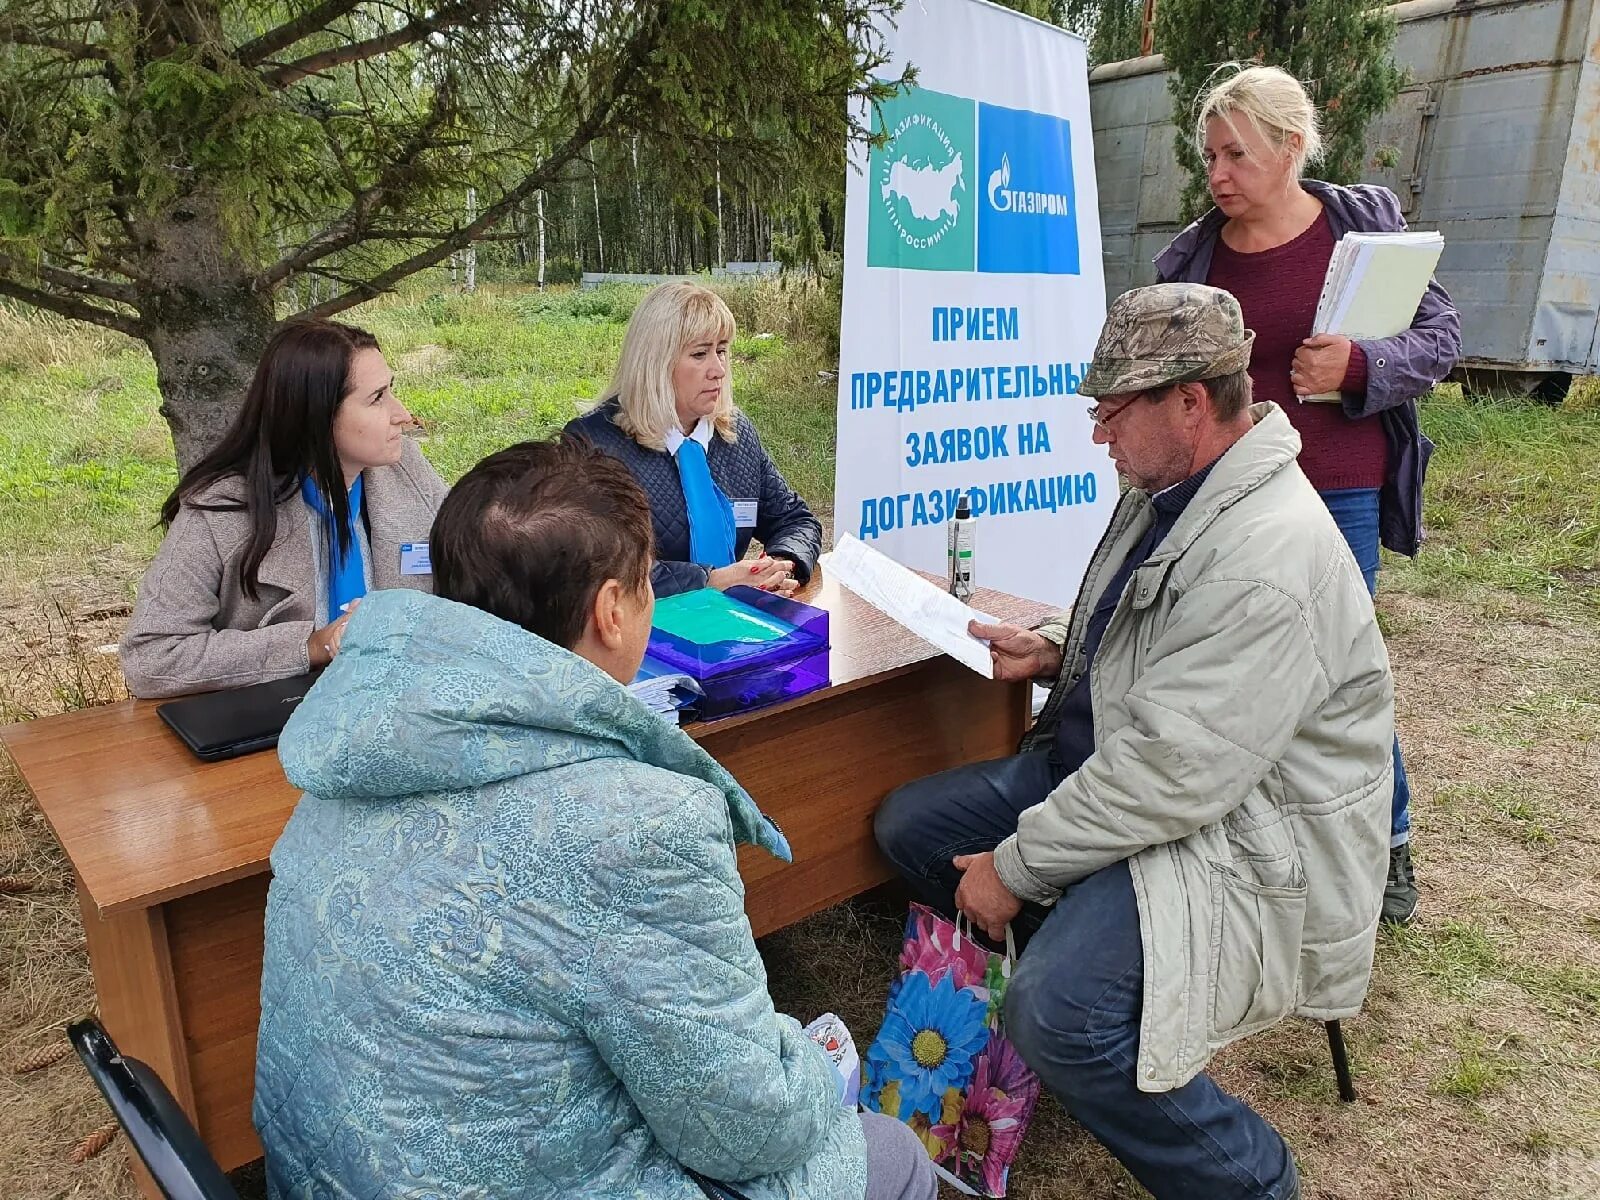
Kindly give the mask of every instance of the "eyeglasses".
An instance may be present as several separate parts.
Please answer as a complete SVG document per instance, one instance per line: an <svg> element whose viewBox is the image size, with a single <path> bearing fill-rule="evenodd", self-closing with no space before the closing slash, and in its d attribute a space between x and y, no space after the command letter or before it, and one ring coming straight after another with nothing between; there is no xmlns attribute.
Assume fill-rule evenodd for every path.
<svg viewBox="0 0 1600 1200"><path fill-rule="evenodd" d="M1106 411L1106 405L1097 403L1088 407L1088 414L1095 425L1104 430L1109 430L1111 423L1117 416L1150 393L1146 391L1140 391L1127 400Z"/></svg>

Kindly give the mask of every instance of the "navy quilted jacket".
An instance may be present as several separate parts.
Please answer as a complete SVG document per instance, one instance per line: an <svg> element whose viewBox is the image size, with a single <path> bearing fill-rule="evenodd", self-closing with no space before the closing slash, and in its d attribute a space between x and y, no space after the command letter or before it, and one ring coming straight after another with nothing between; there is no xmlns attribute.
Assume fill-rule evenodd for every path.
<svg viewBox="0 0 1600 1200"><path fill-rule="evenodd" d="M791 559L800 582L808 580L821 550L822 527L805 502L789 485L764 449L752 422L741 412L736 414L736 439L732 444L715 435L706 454L713 479L732 502L755 499L757 506L755 525L738 528L734 556L742 558L754 536L768 555ZM651 576L658 597L706 586L709 567L691 562L687 511L676 463L670 454L642 447L614 423L620 406L612 399L569 423L564 432L581 437L625 464L648 495L651 504L657 560Z"/></svg>

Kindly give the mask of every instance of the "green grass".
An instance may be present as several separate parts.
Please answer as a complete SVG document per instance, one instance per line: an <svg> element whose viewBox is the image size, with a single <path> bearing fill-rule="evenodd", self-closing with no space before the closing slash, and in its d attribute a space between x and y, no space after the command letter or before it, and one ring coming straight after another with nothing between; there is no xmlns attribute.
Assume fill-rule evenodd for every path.
<svg viewBox="0 0 1600 1200"><path fill-rule="evenodd" d="M24 579L65 558L120 547L140 561L152 553L159 539L152 526L160 501L175 479L169 435L156 411L159 401L153 364L145 352L131 348L75 365L53 365L35 371L0 370L0 506L7 516L0 524L0 555L9 571Z"/></svg>
<svg viewBox="0 0 1600 1200"><path fill-rule="evenodd" d="M1458 1040L1455 1060L1433 1078L1432 1088L1440 1094L1463 1100L1478 1100L1501 1088L1516 1067L1497 1052L1487 1047L1479 1036L1467 1036Z"/></svg>
<svg viewBox="0 0 1600 1200"><path fill-rule="evenodd" d="M1529 849L1542 849L1554 846L1557 840L1556 808L1546 796L1535 794L1520 781L1500 781L1488 784L1453 782L1439 787L1432 793L1431 804L1436 810L1453 818L1461 828L1484 827L1503 828Z"/></svg>
<svg viewBox="0 0 1600 1200"><path fill-rule="evenodd" d="M35 579L67 562L84 563L86 574L122 575L117 566L146 561L160 540L153 518L175 479L152 361L134 342L45 319L25 319L0 311L0 503L0 585ZM1466 401L1457 387L1445 386L1425 402L1423 424L1439 447L1430 476L1426 514L1431 540L1419 560L1390 559L1384 585L1424 596L1473 590L1510 592L1600 613L1600 407L1582 387L1565 410L1520 400ZM590 291L486 288L471 296L414 291L373 302L347 316L376 332L397 372L399 392L430 430L424 452L451 481L484 455L517 440L548 435L601 393L615 362L626 322L643 289L614 287ZM790 481L825 515L831 507L835 398L828 322L837 320L831 297L813 284L733 284L724 290L741 324L735 351L735 393ZM1486 735L1522 745L1535 721L1530 714ZM1562 700L1587 705L1585 719L1600 716L1600 696Z"/></svg>
<svg viewBox="0 0 1600 1200"><path fill-rule="evenodd" d="M1497 980L1515 987L1549 1016L1583 1023L1600 1017L1600 971L1586 965L1561 961L1533 946L1534 959L1504 947L1499 936L1478 921L1450 918L1433 925L1386 930L1385 939L1405 969L1426 980L1439 998L1456 1002L1473 1002L1481 997L1487 984Z"/></svg>
<svg viewBox="0 0 1600 1200"><path fill-rule="evenodd" d="M1525 400L1464 399L1458 386L1439 387L1423 406L1423 427L1438 447L1429 472L1424 520L1431 540L1418 560L1390 559L1384 582L1424 596L1457 590L1464 586L1501 589L1600 611L1600 406L1577 405L1558 409Z"/></svg>

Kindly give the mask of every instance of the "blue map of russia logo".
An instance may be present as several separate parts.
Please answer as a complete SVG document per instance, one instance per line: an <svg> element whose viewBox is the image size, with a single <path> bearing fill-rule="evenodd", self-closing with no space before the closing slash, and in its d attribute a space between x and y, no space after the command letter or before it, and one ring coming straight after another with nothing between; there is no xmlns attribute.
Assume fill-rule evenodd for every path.
<svg viewBox="0 0 1600 1200"><path fill-rule="evenodd" d="M978 104L978 178L982 183L982 198L978 206L977 239L977 270L983 272L1079 274L1080 262L1069 121L1042 113Z"/></svg>

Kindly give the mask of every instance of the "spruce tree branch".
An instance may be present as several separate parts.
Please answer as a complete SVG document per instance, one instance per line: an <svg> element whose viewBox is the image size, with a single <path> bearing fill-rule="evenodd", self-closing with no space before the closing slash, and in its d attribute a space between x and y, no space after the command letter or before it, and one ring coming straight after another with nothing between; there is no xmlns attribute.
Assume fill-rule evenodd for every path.
<svg viewBox="0 0 1600 1200"><path fill-rule="evenodd" d="M100 272L104 269L133 282L145 279L145 274L128 260L136 250L132 242L97 241L91 245L82 230L65 233L63 245L56 248L52 255L62 271L74 273L92 286L75 288L61 280L66 290L79 290L132 305L137 303L137 293L132 283L124 284L105 279ZM58 282L44 277L44 268L37 269L44 282ZM108 289L116 289L122 294L112 295ZM0 266L5 266L4 256L0 254ZM68 250L66 243L70 243L76 248Z"/></svg>
<svg viewBox="0 0 1600 1200"><path fill-rule="evenodd" d="M312 75L340 66L365 61L424 40L436 32L464 24L492 9L497 0L460 0L460 2L443 7L429 17L416 17L394 32L314 54L263 72L263 79L274 88L286 88Z"/></svg>
<svg viewBox="0 0 1600 1200"><path fill-rule="evenodd" d="M384 229L368 229L361 240L366 241L433 241L453 236L454 231L445 229ZM518 234L484 234L472 240L477 243L488 243L517 240Z"/></svg>
<svg viewBox="0 0 1600 1200"><path fill-rule="evenodd" d="M522 200L555 181L561 168L574 156L575 148L566 144L495 204L486 209L478 219L437 240L435 244L326 302L304 311L299 316L311 318L328 317L382 294L407 277L443 261L452 254L478 241Z"/></svg>
<svg viewBox="0 0 1600 1200"><path fill-rule="evenodd" d="M112 60L109 50L92 44L54 37L25 29L21 29L9 23L2 23L0 27L0 45L27 46L51 50L63 55L72 61L108 63Z"/></svg>
<svg viewBox="0 0 1600 1200"><path fill-rule="evenodd" d="M39 290L0 275L0 294L62 316L112 329L135 338L143 338L143 328L141 322L133 316L67 296L61 296Z"/></svg>
<svg viewBox="0 0 1600 1200"><path fill-rule="evenodd" d="M630 96L631 81L652 51L659 31L656 22L646 19L621 57L607 96L599 100L568 137L533 170L470 223L460 227L431 246L332 299L302 311L298 317L327 318L383 293L405 278L445 260L453 253L475 242L533 194L550 187L568 164L579 157L596 139L610 132L620 104Z"/></svg>
<svg viewBox="0 0 1600 1200"><path fill-rule="evenodd" d="M253 67L269 57L305 38L324 29L329 23L359 7L363 0L323 0L323 2L297 17L238 47L233 56L242 66Z"/></svg>
<svg viewBox="0 0 1600 1200"><path fill-rule="evenodd" d="M80 273L25 260L0 252L0 271L13 278L33 276L40 282L60 291L78 295L92 296L122 304L132 305L136 303L137 293L133 285L121 284Z"/></svg>
<svg viewBox="0 0 1600 1200"><path fill-rule="evenodd" d="M397 149L385 171L375 183L357 194L346 211L295 251L262 272L255 281L256 289L267 289L316 262L360 242L363 237L363 227L371 215L379 210L392 190L404 185L416 157L434 144L436 134L450 119L453 107L449 90L442 88L436 93L428 116L405 145Z"/></svg>

